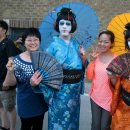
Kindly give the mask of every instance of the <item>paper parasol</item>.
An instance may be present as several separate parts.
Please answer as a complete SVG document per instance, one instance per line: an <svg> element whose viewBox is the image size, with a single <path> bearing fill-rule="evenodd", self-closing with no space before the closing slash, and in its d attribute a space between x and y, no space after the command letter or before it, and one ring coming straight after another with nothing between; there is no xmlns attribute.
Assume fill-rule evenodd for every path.
<svg viewBox="0 0 130 130"><path fill-rule="evenodd" d="M73 38L76 39L78 44L83 45L83 46L85 49L89 47L94 41L98 33L99 29L99 25L98 18L95 11L91 8L88 4L80 2L69 2L62 4L56 7L51 11L49 11L47 15L44 18L39 28L39 30L41 33L41 47L43 50L47 48L50 43L51 43L53 39L53 35L54 36L60 35L54 30L54 24L57 17L57 13L60 12L61 9L65 7L67 8L71 8L73 12L76 16L77 25L77 29L75 33L73 34Z"/></svg>
<svg viewBox="0 0 130 130"><path fill-rule="evenodd" d="M114 46L111 50L117 54L119 55L124 53L128 51L126 50L125 49L125 43L124 36L124 32L126 29L125 30L125 26L129 21L130 23L130 13L124 13L119 15L118 15L112 19L108 25L107 29L112 31L115 35L115 39Z"/></svg>

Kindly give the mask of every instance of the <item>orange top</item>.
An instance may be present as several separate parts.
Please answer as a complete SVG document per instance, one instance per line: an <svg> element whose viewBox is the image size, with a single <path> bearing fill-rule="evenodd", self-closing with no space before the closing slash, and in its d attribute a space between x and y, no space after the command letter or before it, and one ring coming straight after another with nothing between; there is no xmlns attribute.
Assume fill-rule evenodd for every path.
<svg viewBox="0 0 130 130"><path fill-rule="evenodd" d="M97 104L103 108L108 111L111 111L111 107L110 107L112 100L112 92L110 86L110 78L108 76L107 71L106 69L109 63L104 63L100 62L99 58L97 56L97 58L94 63L90 63L88 66L86 73L86 76L88 80L92 80L92 84L91 89L89 94L92 100Z"/></svg>
<svg viewBox="0 0 130 130"><path fill-rule="evenodd" d="M113 98L112 107L113 112L116 112L111 114L113 114L112 119L111 130L130 130L130 106L129 106L126 104L125 103L121 97L120 94L121 85L129 94L130 92L130 80L122 78L118 78L115 88L114 94Z"/></svg>

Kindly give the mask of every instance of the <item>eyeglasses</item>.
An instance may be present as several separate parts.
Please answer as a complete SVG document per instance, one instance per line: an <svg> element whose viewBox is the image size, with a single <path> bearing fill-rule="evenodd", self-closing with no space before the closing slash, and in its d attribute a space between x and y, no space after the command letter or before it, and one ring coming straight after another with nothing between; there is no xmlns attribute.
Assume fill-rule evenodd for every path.
<svg viewBox="0 0 130 130"><path fill-rule="evenodd" d="M71 22L69 21L61 21L60 20L59 25L63 26L65 24L68 26L72 25L71 24Z"/></svg>
<svg viewBox="0 0 130 130"><path fill-rule="evenodd" d="M24 41L31 42L38 42L40 40L38 39L27 39Z"/></svg>

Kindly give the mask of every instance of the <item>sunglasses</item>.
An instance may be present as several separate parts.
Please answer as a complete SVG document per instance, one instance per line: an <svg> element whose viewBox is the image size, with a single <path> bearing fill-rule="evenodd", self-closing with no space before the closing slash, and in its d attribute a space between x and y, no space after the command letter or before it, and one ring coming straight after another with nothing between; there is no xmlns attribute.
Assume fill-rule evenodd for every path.
<svg viewBox="0 0 130 130"><path fill-rule="evenodd" d="M71 24L71 22L69 21L61 21L60 20L59 25L63 26L65 24L68 26L72 25Z"/></svg>

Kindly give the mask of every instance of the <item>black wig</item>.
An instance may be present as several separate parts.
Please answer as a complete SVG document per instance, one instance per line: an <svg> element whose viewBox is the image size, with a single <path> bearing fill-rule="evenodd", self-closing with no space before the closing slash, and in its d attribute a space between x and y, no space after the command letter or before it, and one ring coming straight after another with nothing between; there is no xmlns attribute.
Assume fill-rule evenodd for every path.
<svg viewBox="0 0 130 130"><path fill-rule="evenodd" d="M125 44L125 48L129 50L130 50L129 46L128 45L128 38L130 38L130 23L127 23L125 26L126 30L124 32Z"/></svg>
<svg viewBox="0 0 130 130"><path fill-rule="evenodd" d="M70 8L62 8L60 12L57 13L57 17L54 27L57 32L59 32L59 21L62 20L62 19L71 21L72 28L70 32L70 33L74 33L77 28L76 18L75 20L76 16L75 15Z"/></svg>

